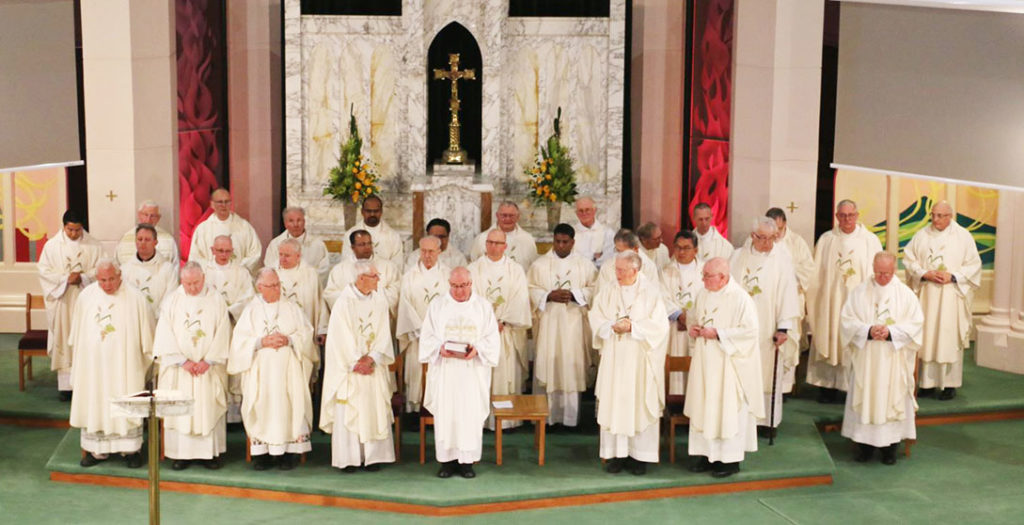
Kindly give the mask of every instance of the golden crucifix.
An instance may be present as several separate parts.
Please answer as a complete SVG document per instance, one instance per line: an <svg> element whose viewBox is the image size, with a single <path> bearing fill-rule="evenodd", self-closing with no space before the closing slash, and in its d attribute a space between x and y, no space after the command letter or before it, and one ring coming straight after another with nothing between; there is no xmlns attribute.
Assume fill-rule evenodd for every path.
<svg viewBox="0 0 1024 525"><path fill-rule="evenodd" d="M459 54L449 54L449 69L434 69L434 80L451 80L451 90L450 105L451 119L449 125L449 148L442 153L442 161L447 164L464 164L467 159L467 152L460 145L460 125L458 114L460 107L460 102L458 96L458 86L457 81L461 79L468 80L475 80L475 69L458 70Z"/></svg>

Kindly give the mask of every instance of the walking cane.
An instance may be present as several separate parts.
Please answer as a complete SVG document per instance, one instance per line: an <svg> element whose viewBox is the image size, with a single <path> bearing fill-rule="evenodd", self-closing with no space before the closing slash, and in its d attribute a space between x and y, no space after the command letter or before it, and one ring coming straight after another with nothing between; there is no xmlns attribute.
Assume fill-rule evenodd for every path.
<svg viewBox="0 0 1024 525"><path fill-rule="evenodd" d="M779 354L779 346L777 343L777 337L773 337L774 353L774 361L772 373L772 387L770 407L769 424L769 446L773 446L776 432L774 422L774 410L776 402L777 377Z"/></svg>

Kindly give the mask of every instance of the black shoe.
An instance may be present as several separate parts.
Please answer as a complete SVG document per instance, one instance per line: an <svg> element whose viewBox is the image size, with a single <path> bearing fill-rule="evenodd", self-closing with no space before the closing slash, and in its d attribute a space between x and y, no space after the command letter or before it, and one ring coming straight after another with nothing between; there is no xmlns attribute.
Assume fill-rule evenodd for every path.
<svg viewBox="0 0 1024 525"><path fill-rule="evenodd" d="M646 462L636 460L632 460L632 464L630 470L631 473L638 476L645 475L647 470L647 466Z"/></svg>
<svg viewBox="0 0 1024 525"><path fill-rule="evenodd" d="M874 455L875 447L870 445L861 443L857 443L858 447L858 452L854 458L856 462L864 463L870 461Z"/></svg>
<svg viewBox="0 0 1024 525"><path fill-rule="evenodd" d="M942 401L951 400L956 397L956 388L944 388L938 396L938 399Z"/></svg>
<svg viewBox="0 0 1024 525"><path fill-rule="evenodd" d="M131 454L125 455L126 464L128 468L138 468L142 466L143 462L141 452L136 452Z"/></svg>
<svg viewBox="0 0 1024 525"><path fill-rule="evenodd" d="M381 467L380 464L369 464L371 465L367 465L363 468L368 472L376 472L380 471Z"/></svg>
<svg viewBox="0 0 1024 525"><path fill-rule="evenodd" d="M437 475L440 478L446 479L451 477L455 471L457 467L457 461L442 462Z"/></svg>
<svg viewBox="0 0 1024 525"><path fill-rule="evenodd" d="M349 465L349 466L344 467L340 470L344 473L349 474L354 473L358 471L358 467L357 467L353 465Z"/></svg>
<svg viewBox="0 0 1024 525"><path fill-rule="evenodd" d="M471 463L469 464L458 464L460 474L463 478L470 479L475 478L476 476L475 472Z"/></svg>
<svg viewBox="0 0 1024 525"><path fill-rule="evenodd" d="M894 443L890 445L882 448L882 457L881 462L886 465L895 465L897 461L897 451L899 443Z"/></svg>
<svg viewBox="0 0 1024 525"><path fill-rule="evenodd" d="M72 391L66 391L62 390L60 391L59 392L59 400L62 402L67 402L71 401L72 395Z"/></svg>
<svg viewBox="0 0 1024 525"><path fill-rule="evenodd" d="M221 468L222 464L220 457L218 456L208 460L203 461L203 466L207 469L212 470L216 470Z"/></svg>
<svg viewBox="0 0 1024 525"><path fill-rule="evenodd" d="M607 461L606 472L612 474L616 474L622 471L625 462L623 458L612 458Z"/></svg>
<svg viewBox="0 0 1024 525"><path fill-rule="evenodd" d="M725 463L715 462L711 475L715 478L723 478L728 477L740 471L739 462L731 463Z"/></svg>
<svg viewBox="0 0 1024 525"><path fill-rule="evenodd" d="M296 454L285 453L280 457L278 466L280 470L291 470L295 468L297 462L295 458Z"/></svg>
<svg viewBox="0 0 1024 525"><path fill-rule="evenodd" d="M705 456L698 456L694 462L693 460L687 468L691 472L698 473L702 473L711 470L712 466L711 464Z"/></svg>
<svg viewBox="0 0 1024 525"><path fill-rule="evenodd" d="M183 460L179 459L172 462L172 469L178 471L183 470L189 467L190 463L188 460Z"/></svg>
<svg viewBox="0 0 1024 525"><path fill-rule="evenodd" d="M252 458L253 466L254 470L259 471L264 471L269 469L271 465L271 457L267 454L261 454Z"/></svg>
<svg viewBox="0 0 1024 525"><path fill-rule="evenodd" d="M94 466L101 461L90 453L86 452L85 456L80 460L80 466L86 468Z"/></svg>
<svg viewBox="0 0 1024 525"><path fill-rule="evenodd" d="M917 395L918 398L930 397L934 397L936 390L935 388L919 388Z"/></svg>

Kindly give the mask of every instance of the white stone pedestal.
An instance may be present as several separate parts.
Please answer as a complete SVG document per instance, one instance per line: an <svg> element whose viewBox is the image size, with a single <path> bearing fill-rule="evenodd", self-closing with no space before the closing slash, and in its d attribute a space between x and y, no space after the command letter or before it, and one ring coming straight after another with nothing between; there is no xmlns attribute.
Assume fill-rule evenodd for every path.
<svg viewBox="0 0 1024 525"><path fill-rule="evenodd" d="M469 253L473 241L477 234L490 226L492 197L494 190L492 183L476 174L473 166L453 166L435 165L434 174L416 179L409 189L413 194L413 224L412 229L414 248L418 241L424 234L425 225L433 218L443 218L451 222L450 242L464 253Z"/></svg>

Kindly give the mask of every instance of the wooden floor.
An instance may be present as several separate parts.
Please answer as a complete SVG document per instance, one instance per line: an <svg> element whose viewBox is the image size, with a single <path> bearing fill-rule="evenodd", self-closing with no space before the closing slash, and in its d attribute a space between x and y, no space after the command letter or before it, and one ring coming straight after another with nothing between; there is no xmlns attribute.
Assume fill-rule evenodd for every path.
<svg viewBox="0 0 1024 525"><path fill-rule="evenodd" d="M832 475L823 475L765 480L737 482L620 492L615 492L491 503L450 506L434 506L289 492L192 483L162 481L160 485L161 491L168 491L283 502L438 517L471 515L537 509L656 499L735 493L749 491L772 490L833 484ZM50 479L54 481L126 488L146 489L149 482L145 479L98 475L51 472Z"/></svg>

